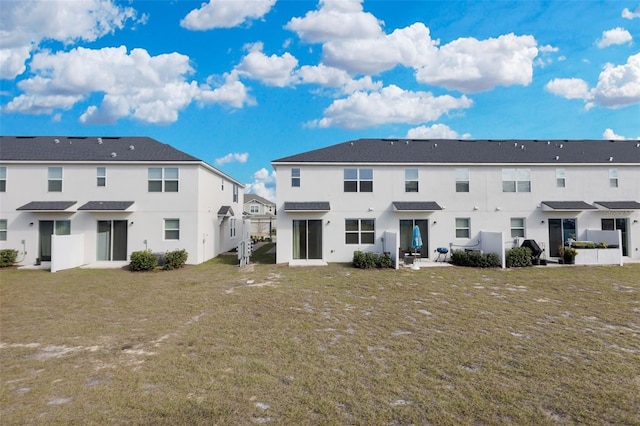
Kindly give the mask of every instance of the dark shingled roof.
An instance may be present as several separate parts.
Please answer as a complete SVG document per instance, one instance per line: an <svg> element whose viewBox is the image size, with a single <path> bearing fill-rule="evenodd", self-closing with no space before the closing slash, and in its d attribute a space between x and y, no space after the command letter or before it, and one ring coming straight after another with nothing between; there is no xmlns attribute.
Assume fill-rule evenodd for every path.
<svg viewBox="0 0 640 426"><path fill-rule="evenodd" d="M396 210L401 211L429 211L442 210L441 206L439 206L436 202L432 201L418 202L404 202L394 201L392 204Z"/></svg>
<svg viewBox="0 0 640 426"><path fill-rule="evenodd" d="M233 216L234 215L233 208L232 210L231 206L221 206L217 212L218 216L225 216L229 215Z"/></svg>
<svg viewBox="0 0 640 426"><path fill-rule="evenodd" d="M85 137L41 136L29 137L17 136L0 136L0 161L97 161L101 162L142 161L188 161L201 162L199 159L149 137Z"/></svg>
<svg viewBox="0 0 640 426"><path fill-rule="evenodd" d="M607 163L640 164L640 141L572 140L423 140L398 139L359 139L274 160L272 163L411 163L496 163L500 164L527 163L541 163L558 164L567 163L600 164Z"/></svg>
<svg viewBox="0 0 640 426"><path fill-rule="evenodd" d="M330 202L323 202L315 201L313 202L284 202L284 211L330 211Z"/></svg>
<svg viewBox="0 0 640 426"><path fill-rule="evenodd" d="M78 208L78 210L104 211L124 211L135 203L132 201L90 201Z"/></svg>
<svg viewBox="0 0 640 426"><path fill-rule="evenodd" d="M604 207L611 210L640 210L640 203L635 201L595 201L594 203Z"/></svg>
<svg viewBox="0 0 640 426"><path fill-rule="evenodd" d="M597 209L596 207L583 201L544 201L541 203L554 210L568 210L573 211L586 210L590 210Z"/></svg>
<svg viewBox="0 0 640 426"><path fill-rule="evenodd" d="M32 201L18 208L15 210L36 211L63 211L67 209L77 203L77 201Z"/></svg>

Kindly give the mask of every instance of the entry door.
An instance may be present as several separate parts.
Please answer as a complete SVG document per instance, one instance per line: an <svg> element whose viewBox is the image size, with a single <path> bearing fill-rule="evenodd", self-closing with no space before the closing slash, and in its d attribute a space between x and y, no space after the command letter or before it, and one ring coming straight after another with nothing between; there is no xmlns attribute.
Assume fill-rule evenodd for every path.
<svg viewBox="0 0 640 426"><path fill-rule="evenodd" d="M113 221L98 221L97 228L97 261L127 261L127 220L115 220Z"/></svg>
<svg viewBox="0 0 640 426"><path fill-rule="evenodd" d="M293 259L301 259L305 260L310 259L322 259L322 220L293 220Z"/></svg>
<svg viewBox="0 0 640 426"><path fill-rule="evenodd" d="M421 253L421 257L425 258L429 256L428 243L428 219L400 219L400 247L405 253L414 252L411 247L412 243L413 229L417 225L420 231L423 244L421 249L418 251Z"/></svg>
<svg viewBox="0 0 640 426"><path fill-rule="evenodd" d="M549 219L549 251L551 257L559 257L561 248L564 246L566 241L570 238L576 239L577 222L577 218L569 218L565 219Z"/></svg>
<svg viewBox="0 0 640 426"><path fill-rule="evenodd" d="M628 219L624 218L603 218L601 220L602 230L621 230L622 246L622 250L623 256L628 256L628 236L627 232L628 226Z"/></svg>
<svg viewBox="0 0 640 426"><path fill-rule="evenodd" d="M39 221L39 244L40 242L39 258L43 261L51 261L51 244L52 236L54 233L54 221Z"/></svg>

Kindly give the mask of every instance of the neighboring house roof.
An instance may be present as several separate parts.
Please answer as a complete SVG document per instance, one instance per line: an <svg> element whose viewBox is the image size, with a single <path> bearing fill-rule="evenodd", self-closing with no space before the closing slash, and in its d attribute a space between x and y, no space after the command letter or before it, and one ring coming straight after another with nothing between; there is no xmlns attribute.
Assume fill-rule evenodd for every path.
<svg viewBox="0 0 640 426"><path fill-rule="evenodd" d="M445 140L383 139L358 139L274 160L272 164L285 163L405 163L415 164L424 163L486 164L549 163L553 164L574 163L599 164L605 163L640 164L640 141L572 140Z"/></svg>
<svg viewBox="0 0 640 426"><path fill-rule="evenodd" d="M595 201L594 203L599 205L607 209L612 210L640 210L640 203L635 201Z"/></svg>
<svg viewBox="0 0 640 426"><path fill-rule="evenodd" d="M244 194L244 204L246 204L252 202L258 202L264 205L268 205L275 206L275 203L268 200L255 194Z"/></svg>
<svg viewBox="0 0 640 426"><path fill-rule="evenodd" d="M22 136L0 136L0 159L7 161L90 161L111 162L134 161L176 161L201 162L199 159L149 137L77 137L43 136L28 137Z"/></svg>
<svg viewBox="0 0 640 426"><path fill-rule="evenodd" d="M103 211L124 211L135 203L132 201L89 201L77 209L80 210Z"/></svg>
<svg viewBox="0 0 640 426"><path fill-rule="evenodd" d="M284 211L296 211L300 212L315 211L330 211L330 202L321 202L316 201L312 202L284 202Z"/></svg>
<svg viewBox="0 0 640 426"><path fill-rule="evenodd" d="M67 209L77 203L77 201L32 201L18 208L15 210L34 211L63 211Z"/></svg>

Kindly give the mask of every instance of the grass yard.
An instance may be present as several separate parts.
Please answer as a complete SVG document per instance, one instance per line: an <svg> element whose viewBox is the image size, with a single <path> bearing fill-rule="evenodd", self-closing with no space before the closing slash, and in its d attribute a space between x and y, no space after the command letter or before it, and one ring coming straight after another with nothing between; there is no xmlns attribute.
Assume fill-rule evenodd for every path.
<svg viewBox="0 0 640 426"><path fill-rule="evenodd" d="M339 263L324 267L296 268L258 263L242 269L232 265L237 259L223 256L208 263L168 272L134 273L123 270L72 270L55 273L9 269L0 271L0 421L3 425L38 424L250 425L257 424L457 425L474 424L640 424L640 264L617 267L546 267L515 270L482 270L453 267L392 270L357 270Z"/></svg>

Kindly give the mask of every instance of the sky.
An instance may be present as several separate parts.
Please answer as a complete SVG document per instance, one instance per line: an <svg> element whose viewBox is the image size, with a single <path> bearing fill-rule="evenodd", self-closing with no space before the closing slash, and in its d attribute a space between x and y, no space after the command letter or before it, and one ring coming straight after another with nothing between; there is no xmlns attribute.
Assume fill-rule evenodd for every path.
<svg viewBox="0 0 640 426"><path fill-rule="evenodd" d="M359 138L530 139L640 139L640 1L499 1L319 0L129 0L0 0L0 135L103 136L149 136L203 160L247 186L245 190L275 201L275 177L271 160Z"/></svg>

